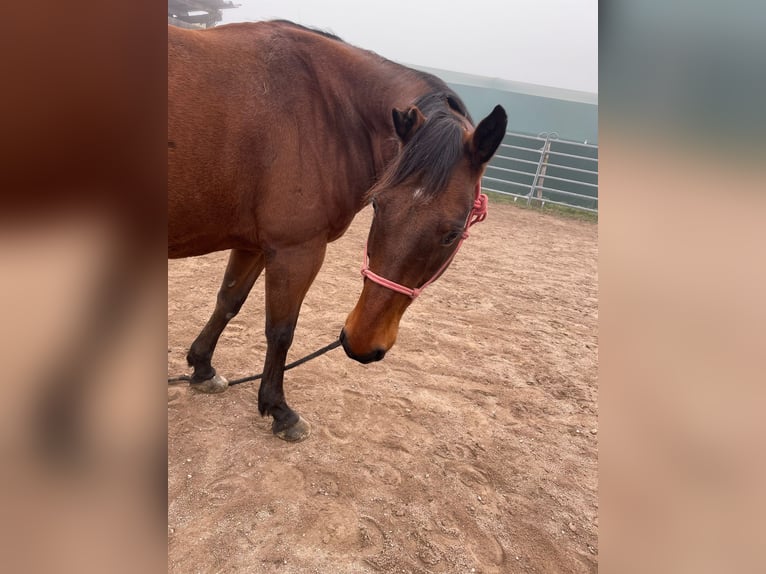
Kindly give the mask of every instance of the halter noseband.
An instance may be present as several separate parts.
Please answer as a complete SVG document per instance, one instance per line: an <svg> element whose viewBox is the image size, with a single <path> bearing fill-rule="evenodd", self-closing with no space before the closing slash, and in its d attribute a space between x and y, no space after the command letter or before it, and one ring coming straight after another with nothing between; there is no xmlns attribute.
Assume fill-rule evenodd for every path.
<svg viewBox="0 0 766 574"><path fill-rule="evenodd" d="M454 258L463 242L463 241L469 237L468 229L475 224L485 220L487 213L488 199L486 194L481 193L481 183L479 179L475 187L475 195L473 205L467 219L459 242L452 254L430 279L418 288L410 288L380 276L373 272L369 267L369 258L366 244L364 254L363 265L361 269L361 275L366 278L382 286L397 292L408 296L414 300L421 294L423 290L437 279L446 269Z"/></svg>

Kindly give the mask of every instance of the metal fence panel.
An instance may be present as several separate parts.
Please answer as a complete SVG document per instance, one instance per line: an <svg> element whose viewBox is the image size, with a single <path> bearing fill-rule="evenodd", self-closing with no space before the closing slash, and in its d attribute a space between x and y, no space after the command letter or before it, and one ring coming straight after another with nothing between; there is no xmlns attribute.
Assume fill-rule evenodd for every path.
<svg viewBox="0 0 766 574"><path fill-rule="evenodd" d="M546 203L561 205L589 212L598 212L598 145L561 139L556 132L544 132L535 136L508 131L501 145L486 170L482 183L485 190L524 199L528 205L534 200L542 206Z"/></svg>

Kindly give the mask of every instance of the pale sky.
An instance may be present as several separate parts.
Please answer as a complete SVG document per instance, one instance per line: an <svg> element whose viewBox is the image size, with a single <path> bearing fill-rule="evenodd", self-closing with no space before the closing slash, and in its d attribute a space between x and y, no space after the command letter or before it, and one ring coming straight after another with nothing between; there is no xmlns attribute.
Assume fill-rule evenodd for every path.
<svg viewBox="0 0 766 574"><path fill-rule="evenodd" d="M469 0L461 2L442 0L388 0L384 2L367 2L358 0L235 0L241 7L223 10L223 20L218 24L281 18L334 33L346 41L403 64L417 65L514 81L598 93L598 0Z"/></svg>

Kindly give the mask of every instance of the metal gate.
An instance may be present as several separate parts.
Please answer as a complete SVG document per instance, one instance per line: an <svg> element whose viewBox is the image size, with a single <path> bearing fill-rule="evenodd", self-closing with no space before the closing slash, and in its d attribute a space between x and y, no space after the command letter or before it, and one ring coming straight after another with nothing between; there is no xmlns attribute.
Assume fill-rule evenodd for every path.
<svg viewBox="0 0 766 574"><path fill-rule="evenodd" d="M542 206L548 203L591 212L598 212L598 145L560 139L556 132L544 132L534 136L519 133L507 132L503 142L488 166L482 181L482 187L487 191L513 196L515 200L524 199L528 205L533 204Z"/></svg>

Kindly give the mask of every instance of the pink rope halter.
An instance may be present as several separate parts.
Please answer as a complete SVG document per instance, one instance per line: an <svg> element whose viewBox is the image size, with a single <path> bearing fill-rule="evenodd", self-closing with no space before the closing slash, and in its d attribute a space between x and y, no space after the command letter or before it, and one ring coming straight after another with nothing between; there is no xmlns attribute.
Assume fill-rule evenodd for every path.
<svg viewBox="0 0 766 574"><path fill-rule="evenodd" d="M378 284L394 291L411 297L413 300L419 296L425 288L435 281L446 269L454 258L463 242L469 235L468 231L470 227L477 223L484 221L487 215L488 199L486 194L481 193L481 183L479 179L475 187L475 196L473 205L467 219L459 242L452 254L430 279L418 288L410 288L380 276L373 272L369 267L369 258L366 244L361 272L362 276Z"/></svg>

